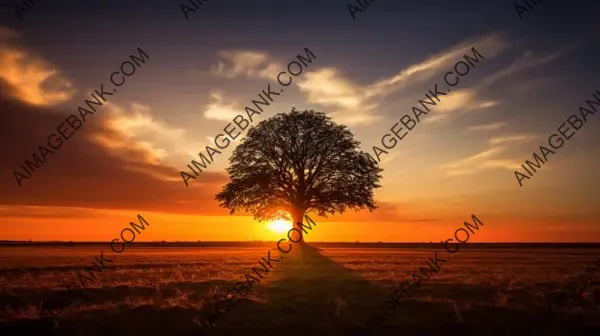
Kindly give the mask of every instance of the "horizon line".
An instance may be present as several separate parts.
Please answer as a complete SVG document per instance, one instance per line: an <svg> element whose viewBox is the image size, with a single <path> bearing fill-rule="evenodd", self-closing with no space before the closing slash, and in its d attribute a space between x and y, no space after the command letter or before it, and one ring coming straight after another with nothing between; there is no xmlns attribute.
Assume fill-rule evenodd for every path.
<svg viewBox="0 0 600 336"><path fill-rule="evenodd" d="M257 242L266 243L277 242L274 240L219 240L172 240L174 241L162 240L160 241L155 240L151 241L134 241L127 244L154 243L253 243ZM315 241L311 242L307 241L307 244L316 243L320 244L325 243L363 244L443 244L443 242L418 242L414 241L410 242L378 241ZM535 242L503 241L496 242L469 242L468 245L475 244L600 244L600 242L576 242L578 241L562 242L551 241ZM67 243L92 243L96 244L109 243L105 241L75 241L53 240L0 240L0 243Z"/></svg>

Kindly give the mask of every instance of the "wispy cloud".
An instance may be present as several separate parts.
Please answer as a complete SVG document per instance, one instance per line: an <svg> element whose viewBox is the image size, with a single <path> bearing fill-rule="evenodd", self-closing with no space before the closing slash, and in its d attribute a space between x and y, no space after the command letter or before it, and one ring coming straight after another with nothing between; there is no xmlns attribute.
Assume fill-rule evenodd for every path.
<svg viewBox="0 0 600 336"><path fill-rule="evenodd" d="M528 141L533 139L537 136L530 134L520 134L516 135L511 135L495 137L489 140L492 145L495 145L508 142L515 142Z"/></svg>
<svg viewBox="0 0 600 336"><path fill-rule="evenodd" d="M517 73L549 63L565 55L573 50L573 48L566 48L566 49L547 55L539 57L534 57L533 52L527 51L518 59L506 67L486 77L481 83L482 88L490 86L500 80L511 76Z"/></svg>
<svg viewBox="0 0 600 336"><path fill-rule="evenodd" d="M327 106L332 105L338 106L344 108L351 108L361 104L362 100L360 91L360 86L343 77L335 68L324 68L317 71L313 71L306 74L305 78L298 82L298 86L302 92L306 92L310 102ZM311 85L317 85L316 87Z"/></svg>
<svg viewBox="0 0 600 336"><path fill-rule="evenodd" d="M557 81L557 78L544 77L536 78L527 79L520 81L512 87L517 91L523 93L535 90L539 90L548 85L553 83Z"/></svg>
<svg viewBox="0 0 600 336"><path fill-rule="evenodd" d="M435 114L423 120L427 123L433 123L447 120L452 113L464 114L472 111L490 108L499 104L499 101L488 100L486 101L481 101L476 98L477 92L472 89L465 89L452 92L443 97L443 101L436 107Z"/></svg>
<svg viewBox="0 0 600 336"><path fill-rule="evenodd" d="M490 123L486 124L471 126L467 127L468 130L475 131L484 131L495 130L503 127L507 125L507 123L505 122L493 122L495 123Z"/></svg>
<svg viewBox="0 0 600 336"><path fill-rule="evenodd" d="M378 80L370 84L361 85L345 77L337 68L324 68L306 73L297 82L300 91L306 93L309 102L330 107L335 110L331 113L332 118L349 125L368 124L381 119L377 114L381 99L387 95L409 87L409 85L423 82L446 70L450 65L476 45L478 50L485 51L486 58L492 58L506 48L508 44L499 33L466 41L417 63L408 66L392 76ZM471 110L490 107L498 103L494 101L477 101L474 97L474 92L463 91L453 95L444 97L444 103L437 108L447 112L458 110ZM427 119L441 120L445 117L431 117Z"/></svg>
<svg viewBox="0 0 600 336"><path fill-rule="evenodd" d="M240 114L240 110L236 105L235 101L225 102L222 92L213 91L211 94L211 101L207 104L205 108L204 115L207 119L216 120L227 121L231 121L236 115Z"/></svg>
<svg viewBox="0 0 600 336"><path fill-rule="evenodd" d="M513 170L519 167L521 165L515 160L498 158L499 154L505 151L505 147L492 147L476 154L450 163L441 165L441 167L447 175L452 176L471 175L493 169L498 169Z"/></svg>
<svg viewBox="0 0 600 336"><path fill-rule="evenodd" d="M107 117L104 123L112 132L104 132L91 135L92 140L106 148L112 153L120 157L122 152L133 147L141 150L146 154L142 160L145 164L156 165L165 163L174 157L188 152L192 144L187 137L187 131L170 125L166 122L155 119L149 107L138 103L132 103L126 107L122 107L114 103L105 103L107 110ZM124 162L132 162L139 161L139 158L131 158L123 157Z"/></svg>
<svg viewBox="0 0 600 336"><path fill-rule="evenodd" d="M62 74L57 67L50 64L41 57L33 55L22 47L18 46L9 41L19 37L19 34L5 27L0 27L0 78L10 86L14 97L29 104L41 106L52 106L70 99L76 91L72 88L72 84Z"/></svg>
<svg viewBox="0 0 600 336"><path fill-rule="evenodd" d="M413 85L428 81L445 71L474 46L489 59L494 57L510 46L502 34L495 33L486 36L470 39L424 59L417 63L411 64L392 75L367 84L360 84L336 68L326 67L308 71L294 81L300 92L305 93L308 103L323 105L330 109L329 114L334 120L351 126L370 124L383 118L378 113L382 99L389 94L396 93ZM473 111L492 108L501 103L497 100L483 99L478 98L482 89L502 79L521 71L548 63L564 55L568 51L563 51L536 58L529 51L508 66L487 77L477 86L454 91L443 97L443 101L434 109L435 113L423 120L430 123L448 120L453 114L462 114ZM283 67L267 53L260 51L237 50L219 52L220 60L212 72L227 79L241 76L272 79ZM205 113L206 118L221 120L230 120L233 116L232 105L213 97L215 101Z"/></svg>
<svg viewBox="0 0 600 336"><path fill-rule="evenodd" d="M274 78L283 67L279 63L272 61L270 56L268 53L260 51L242 50L235 50L231 51L221 51L217 54L222 60L218 61L216 66L211 69L215 75L227 78L244 77L254 77L271 79Z"/></svg>
<svg viewBox="0 0 600 336"><path fill-rule="evenodd" d="M485 78L477 85L471 88L454 91L446 96L444 96L444 100L435 111L440 113L459 112L459 114L477 110L488 109L497 106L500 102L496 100L489 100L481 101L476 99L477 95L488 87L500 80L510 77L520 72L549 63L570 52L573 48L569 48L558 52L540 57L534 57L531 51L526 52L518 59L506 67ZM448 115L438 115L426 118L424 122L433 123L443 121L449 119Z"/></svg>
<svg viewBox="0 0 600 336"><path fill-rule="evenodd" d="M329 115L335 120L342 123L350 125L363 124L368 124L379 119L375 114L375 110L379 105L375 103L368 103L360 85L354 83L350 80L342 76L340 72L334 68L323 68L318 70L309 72L297 81L297 85L300 91L307 94L307 100L312 103L335 108L335 110Z"/></svg>
<svg viewBox="0 0 600 336"><path fill-rule="evenodd" d="M430 79L450 66L466 53L475 45L479 51L485 53L485 58L492 58L508 47L508 43L501 34L492 34L490 35L468 40L430 57L419 63L411 65L391 77L382 79L366 87L365 94L368 97L384 95L405 87L409 84L421 83Z"/></svg>
<svg viewBox="0 0 600 336"><path fill-rule="evenodd" d="M17 32L7 27L1 26L0 27L0 41L5 41L11 39L15 39L20 37L20 34Z"/></svg>
<svg viewBox="0 0 600 336"><path fill-rule="evenodd" d="M476 92L471 89L464 89L462 90L454 91L445 96L443 102L437 107L436 112L445 113L457 111L467 112L478 109L486 108L490 108L500 103L497 101L480 101L476 100Z"/></svg>
<svg viewBox="0 0 600 336"><path fill-rule="evenodd" d="M428 123L436 123L441 122L448 119L448 115L444 114L433 114L435 115L428 116L427 119L424 119L423 122Z"/></svg>

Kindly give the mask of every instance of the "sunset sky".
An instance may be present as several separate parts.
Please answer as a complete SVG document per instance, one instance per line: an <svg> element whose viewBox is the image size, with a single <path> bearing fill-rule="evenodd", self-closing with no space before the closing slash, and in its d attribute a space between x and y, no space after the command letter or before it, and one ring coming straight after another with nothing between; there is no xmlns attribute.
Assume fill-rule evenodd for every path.
<svg viewBox="0 0 600 336"><path fill-rule="evenodd" d="M374 196L380 207L375 211L349 212L327 218L308 213L319 225L306 236L306 241L438 241L450 238L455 229L474 214L484 223L473 242L600 241L599 179L600 116L594 116L530 179L520 187L513 172L543 146L558 127L600 88L598 76L600 53L599 1L542 2L519 20L513 3L505 1L376 1L353 20L346 6L354 1L326 0L210 1L186 20L177 1L65 1L39 2L19 21L9 3L2 4L0 19L1 162L0 167L0 239L111 241L139 213L151 224L137 240L277 240L283 237L245 214L230 215L227 209L219 208L214 196L228 180L225 170L234 146L229 146L187 189L179 174L246 105L271 83L276 83L271 70L284 71L285 65L308 47L317 57L254 123L294 107L324 112L351 129L366 151L381 143L381 137L437 83L442 85L444 74L474 46L485 58L394 148L382 157L383 179ZM109 76L140 47L151 57L127 81L46 163L19 187L13 173L69 114L74 114L90 93L109 83Z"/></svg>

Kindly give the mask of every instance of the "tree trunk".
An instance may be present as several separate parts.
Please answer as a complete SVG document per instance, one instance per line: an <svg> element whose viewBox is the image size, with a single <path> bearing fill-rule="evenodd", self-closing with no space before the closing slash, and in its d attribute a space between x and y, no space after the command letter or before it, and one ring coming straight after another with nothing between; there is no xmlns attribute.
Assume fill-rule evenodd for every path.
<svg viewBox="0 0 600 336"><path fill-rule="evenodd" d="M297 209L293 209L291 213L293 222L293 228L290 232L289 237L293 246L292 245L291 255L294 256L297 261L304 264L304 259L306 243L304 239L304 233L298 223L302 223L303 219L304 211L299 208L295 208Z"/></svg>
<svg viewBox="0 0 600 336"><path fill-rule="evenodd" d="M296 230L292 230L290 235L292 242L296 242L298 246L293 248L301 248L305 243L306 245L304 238L304 234L301 227L297 223L302 224L305 211L300 209L295 209L291 212L293 223L293 228Z"/></svg>

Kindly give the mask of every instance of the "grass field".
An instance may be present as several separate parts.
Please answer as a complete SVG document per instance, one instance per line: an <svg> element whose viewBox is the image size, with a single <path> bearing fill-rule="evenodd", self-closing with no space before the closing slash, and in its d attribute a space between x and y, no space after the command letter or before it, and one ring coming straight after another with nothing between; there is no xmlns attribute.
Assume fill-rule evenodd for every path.
<svg viewBox="0 0 600 336"><path fill-rule="evenodd" d="M77 290L67 289L65 278L76 279L71 267L88 265L99 253L98 247L0 247L0 289L2 294L0 310L0 335L200 335L198 322L207 308L255 267L269 248L260 247L187 248L132 248L123 253L99 275L99 282L88 288ZM422 289L412 298L405 301L378 334L393 335L475 335L600 335L600 287L593 288L568 308L549 315L544 295L556 295L564 284L578 275L598 254L598 249L491 249L465 249L456 253L431 280L421 284ZM388 297L397 281L408 280L433 254L433 249L411 248L336 248L323 247L322 251L300 260L290 256L278 263L259 285L224 317L211 333L218 335L353 335Z"/></svg>

